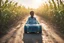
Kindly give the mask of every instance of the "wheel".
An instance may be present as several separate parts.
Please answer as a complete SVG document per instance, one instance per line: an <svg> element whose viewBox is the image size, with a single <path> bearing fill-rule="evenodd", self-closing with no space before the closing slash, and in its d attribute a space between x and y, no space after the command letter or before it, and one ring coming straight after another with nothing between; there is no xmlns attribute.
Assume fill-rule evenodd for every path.
<svg viewBox="0 0 64 43"><path fill-rule="evenodd" d="M42 31L38 32L41 33L42 33Z"/></svg>
<svg viewBox="0 0 64 43"><path fill-rule="evenodd" d="M28 33L26 32L24 31L24 33Z"/></svg>
<svg viewBox="0 0 64 43"><path fill-rule="evenodd" d="M39 33L42 33L42 26L40 26L40 30Z"/></svg>
<svg viewBox="0 0 64 43"><path fill-rule="evenodd" d="M24 27L24 33L27 33L27 29L28 28Z"/></svg>
<svg viewBox="0 0 64 43"><path fill-rule="evenodd" d="M24 29L24 33L27 33L27 31L28 30Z"/></svg>

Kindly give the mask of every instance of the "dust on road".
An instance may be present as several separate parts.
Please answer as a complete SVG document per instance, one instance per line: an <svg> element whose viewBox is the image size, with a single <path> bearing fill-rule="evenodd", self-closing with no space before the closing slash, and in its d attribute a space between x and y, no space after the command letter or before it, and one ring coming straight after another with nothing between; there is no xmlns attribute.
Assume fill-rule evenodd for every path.
<svg viewBox="0 0 64 43"><path fill-rule="evenodd" d="M48 24L46 24L46 22L42 20L37 16L36 15L37 19L37 21L38 19L42 26L42 34L37 34L33 33L25 34L23 30L23 27L28 17L23 20L23 24L22 25L20 20L20 22L16 27L12 27L14 28L9 32L8 31L8 35L7 33L1 40L0 38L0 43L64 43L64 41L59 35L55 33L53 28ZM42 21L42 22L41 23L41 21Z"/></svg>

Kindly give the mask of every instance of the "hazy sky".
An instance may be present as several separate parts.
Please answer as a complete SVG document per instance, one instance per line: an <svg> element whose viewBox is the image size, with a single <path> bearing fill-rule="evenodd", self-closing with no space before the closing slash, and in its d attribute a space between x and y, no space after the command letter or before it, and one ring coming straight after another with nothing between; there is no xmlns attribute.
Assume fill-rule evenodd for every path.
<svg viewBox="0 0 64 43"><path fill-rule="evenodd" d="M33 8L37 8L43 3L48 0L13 0L14 2L18 2L19 5L23 5L28 8L28 7Z"/></svg>

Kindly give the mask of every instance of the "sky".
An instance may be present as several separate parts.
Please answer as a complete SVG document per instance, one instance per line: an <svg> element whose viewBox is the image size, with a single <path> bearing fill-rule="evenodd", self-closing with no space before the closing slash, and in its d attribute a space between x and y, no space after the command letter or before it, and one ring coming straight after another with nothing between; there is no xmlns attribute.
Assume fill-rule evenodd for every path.
<svg viewBox="0 0 64 43"><path fill-rule="evenodd" d="M28 8L35 8L35 9L42 5L42 3L43 3L48 0L11 0L14 2L18 2L18 5L22 5L26 7L26 8L30 7Z"/></svg>

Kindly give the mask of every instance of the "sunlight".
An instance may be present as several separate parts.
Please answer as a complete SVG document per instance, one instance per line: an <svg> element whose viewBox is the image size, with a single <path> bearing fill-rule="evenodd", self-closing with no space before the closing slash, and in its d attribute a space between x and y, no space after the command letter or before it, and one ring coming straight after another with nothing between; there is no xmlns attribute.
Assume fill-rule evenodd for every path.
<svg viewBox="0 0 64 43"><path fill-rule="evenodd" d="M34 6L32 7L37 8L44 2L41 0L34 0L33 4Z"/></svg>
<svg viewBox="0 0 64 43"><path fill-rule="evenodd" d="M22 5L26 7L26 8L30 7L28 8L35 8L36 9L37 8L46 2L48 1L46 0L13 0L14 2L18 2L18 5Z"/></svg>

